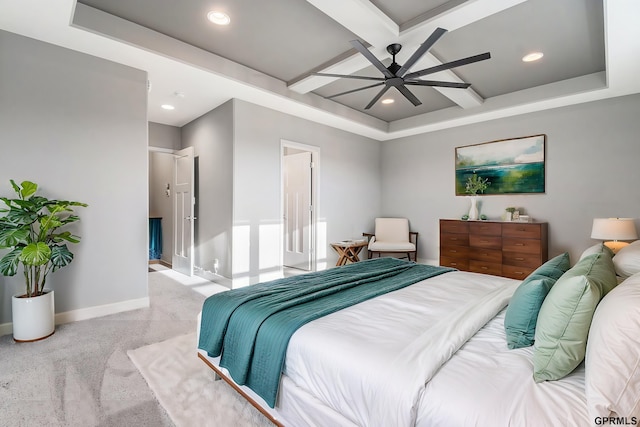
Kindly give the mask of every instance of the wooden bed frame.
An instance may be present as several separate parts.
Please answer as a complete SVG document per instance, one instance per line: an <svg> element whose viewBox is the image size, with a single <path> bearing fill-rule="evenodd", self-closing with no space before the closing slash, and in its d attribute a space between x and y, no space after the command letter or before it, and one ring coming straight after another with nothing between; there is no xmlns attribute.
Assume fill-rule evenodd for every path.
<svg viewBox="0 0 640 427"><path fill-rule="evenodd" d="M221 379L225 381L229 385L246 400L266 417L270 421L275 425L279 427L285 427L282 423L275 418L275 415L261 405L252 397L247 393L230 378L223 373L220 368L216 366L201 353L197 352L198 357L210 368L215 372L215 380L217 381Z"/></svg>

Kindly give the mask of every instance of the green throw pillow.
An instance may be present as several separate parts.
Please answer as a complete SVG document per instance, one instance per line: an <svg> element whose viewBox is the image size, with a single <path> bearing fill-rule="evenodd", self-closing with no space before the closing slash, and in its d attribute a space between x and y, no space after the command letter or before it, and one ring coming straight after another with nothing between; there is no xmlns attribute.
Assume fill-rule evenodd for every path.
<svg viewBox="0 0 640 427"><path fill-rule="evenodd" d="M574 370L584 359L588 334L594 312L599 301L617 284L615 272L610 253L605 251L584 257L556 282L545 299L540 310L536 327L533 358L534 370L534 381L556 380L562 378Z"/></svg>
<svg viewBox="0 0 640 427"><path fill-rule="evenodd" d="M545 298L554 284L570 267L570 255L566 252L548 261L533 272L518 286L506 310L504 323L508 348L512 349L526 347L533 345L538 314Z"/></svg>

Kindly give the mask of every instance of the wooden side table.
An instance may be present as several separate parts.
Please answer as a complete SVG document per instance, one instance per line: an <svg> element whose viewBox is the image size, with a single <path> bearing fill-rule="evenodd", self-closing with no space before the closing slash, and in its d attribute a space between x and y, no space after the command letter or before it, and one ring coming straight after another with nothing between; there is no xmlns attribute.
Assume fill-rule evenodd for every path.
<svg viewBox="0 0 640 427"><path fill-rule="evenodd" d="M330 243L330 246L339 254L339 258L335 266L342 266L349 263L354 263L359 261L359 256L358 256L362 249L368 245L368 241L341 241L343 242Z"/></svg>

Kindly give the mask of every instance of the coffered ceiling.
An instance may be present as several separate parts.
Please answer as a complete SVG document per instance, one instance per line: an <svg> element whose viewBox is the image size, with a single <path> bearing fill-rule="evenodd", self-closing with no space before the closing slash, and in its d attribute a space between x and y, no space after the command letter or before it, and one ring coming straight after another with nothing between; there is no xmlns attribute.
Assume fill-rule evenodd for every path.
<svg viewBox="0 0 640 427"><path fill-rule="evenodd" d="M631 0L347 0L83 0L0 0L0 28L146 70L150 79L149 120L179 127L233 97L382 140L570 104L639 92L640 53L640 2ZM409 71L415 71L489 51L492 58L430 75L423 79L472 83L469 89L458 89L409 86L422 105L415 106L392 87L384 96L394 103L375 103L371 109L364 108L379 91L378 87L328 99L332 95L370 85L372 81L318 76L313 72L383 77L349 42L360 39L386 67L391 61L386 45L399 42L403 47L396 59L401 66L438 26L448 30ZM211 9L229 14L231 24L217 27L205 18ZM522 57L536 50L545 55L536 62L523 63ZM175 105L173 112L160 109L162 103Z"/></svg>

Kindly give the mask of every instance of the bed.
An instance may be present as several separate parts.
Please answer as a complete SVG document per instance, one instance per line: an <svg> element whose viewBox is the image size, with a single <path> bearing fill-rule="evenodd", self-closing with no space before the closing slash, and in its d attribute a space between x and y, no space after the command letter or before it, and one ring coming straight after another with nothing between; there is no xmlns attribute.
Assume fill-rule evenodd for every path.
<svg viewBox="0 0 640 427"><path fill-rule="evenodd" d="M536 344L508 349L505 322L510 323L509 302L522 297L522 291L531 280L519 281L500 277L446 269L401 287L311 320L298 328L288 341L274 401L244 384L244 379L229 371L219 355L209 351L202 333L204 316L206 328L221 320L204 310L198 320L200 341L198 356L278 426L406 426L597 425L610 418L636 424L640 419L640 362L638 337L640 330L640 276L633 273L636 254L625 256L625 274L631 276L612 291L599 289L594 284L604 276L608 281L612 272L615 281L615 267L612 258L600 246L586 253L572 269L567 265L541 299L540 317L552 318L552 330L558 322L552 311L556 293L563 303L567 298L561 291L566 281L575 289L576 277L582 278L604 301L590 312L589 346L584 345L587 361L581 360L556 380L533 379L533 371L543 377L550 374L539 366L539 353L545 355L544 337L536 335ZM362 261L357 269L378 268L374 260ZM601 277L594 272L596 263L612 270ZM414 263L392 260L393 267ZM375 280L364 284L369 287L377 286ZM624 334L610 332L619 330L624 323ZM572 324L583 320L570 318ZM555 354L551 362L561 357Z"/></svg>

